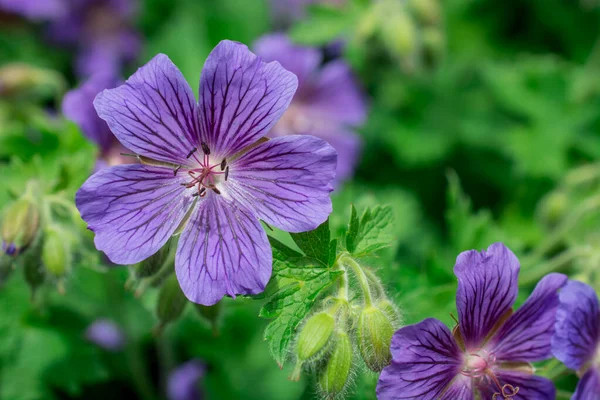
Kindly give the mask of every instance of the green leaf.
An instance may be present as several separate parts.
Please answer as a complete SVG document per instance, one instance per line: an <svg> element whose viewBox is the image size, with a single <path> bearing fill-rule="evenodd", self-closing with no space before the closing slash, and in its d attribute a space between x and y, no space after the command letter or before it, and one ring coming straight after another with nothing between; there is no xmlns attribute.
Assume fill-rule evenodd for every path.
<svg viewBox="0 0 600 400"><path fill-rule="evenodd" d="M394 239L391 230L393 219L393 214L392 209L388 206L377 206L373 208L367 208L364 212L359 223L354 208L349 225L346 241L347 249L356 257L363 257L389 246Z"/></svg>
<svg viewBox="0 0 600 400"><path fill-rule="evenodd" d="M322 265L313 258L302 256L298 258L289 258L285 256L285 260L275 258L273 268L273 278L270 284L279 287L260 311L259 315L264 318L275 318L267 327L263 336L269 343L270 350L278 365L283 367L292 340L298 326L310 311L319 295L334 282L337 277L343 272L335 271Z"/></svg>
<svg viewBox="0 0 600 400"><path fill-rule="evenodd" d="M292 233L290 234L294 241L305 254L306 256L311 257L328 267L330 259L330 238L329 219L314 230L300 233Z"/></svg>

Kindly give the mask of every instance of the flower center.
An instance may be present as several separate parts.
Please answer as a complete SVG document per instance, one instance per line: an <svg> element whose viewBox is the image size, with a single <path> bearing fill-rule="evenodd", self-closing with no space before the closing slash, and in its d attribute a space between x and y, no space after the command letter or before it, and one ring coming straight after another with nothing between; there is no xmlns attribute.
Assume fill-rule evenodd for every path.
<svg viewBox="0 0 600 400"><path fill-rule="evenodd" d="M519 387L515 387L509 384L501 384L498 378L494 373L493 368L496 362L496 358L495 354L482 349L478 349L467 353L460 373L463 375L482 382L490 383L496 387L498 391L493 394L492 400L507 399L512 399L519 392Z"/></svg>
<svg viewBox="0 0 600 400"><path fill-rule="evenodd" d="M189 182L181 184L187 188L197 187L197 192L191 196L204 197L209 189L218 194L222 192L216 187L223 177L223 181L227 181L229 173L229 167L226 158L216 162L210 158L211 153L207 143L201 142L201 155L196 148L190 150L190 152L186 157L194 160L198 163L196 167L185 169L191 179ZM177 174L181 167L178 167L174 173Z"/></svg>
<svg viewBox="0 0 600 400"><path fill-rule="evenodd" d="M288 108L282 117L276 124L271 133L272 136L279 136L310 133L314 129L317 124L314 120L311 120L301 105L292 103Z"/></svg>

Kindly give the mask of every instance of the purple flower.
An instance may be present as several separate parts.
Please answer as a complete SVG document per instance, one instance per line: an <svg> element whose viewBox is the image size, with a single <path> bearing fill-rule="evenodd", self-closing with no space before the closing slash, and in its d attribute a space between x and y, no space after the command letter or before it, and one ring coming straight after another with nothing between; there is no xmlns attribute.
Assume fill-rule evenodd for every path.
<svg viewBox="0 0 600 400"><path fill-rule="evenodd" d="M19 15L34 21L51 19L63 16L66 12L66 5L64 0L0 0L0 10Z"/></svg>
<svg viewBox="0 0 600 400"><path fill-rule="evenodd" d="M198 360L191 360L181 365L172 372L169 376L167 386L167 396L168 400L201 400L203 397L198 387L198 383L205 373L205 367L203 363Z"/></svg>
<svg viewBox="0 0 600 400"><path fill-rule="evenodd" d="M458 315L458 325L452 332L438 320L429 318L417 324L402 328L394 334L391 346L393 361L381 374L377 388L378 400L398 399L443 400L508 399L546 400L554 398L555 390L552 381L532 375L533 369L529 362L544 360L552 356L550 342L553 333L556 310L558 306L557 290L563 286L567 279L563 274L552 273L544 277L521 308L513 313L512 307L517 295L517 282L520 266L514 254L501 243L491 245L486 251L465 251L458 256L454 270L458 280L457 303Z"/></svg>
<svg viewBox="0 0 600 400"><path fill-rule="evenodd" d="M113 351L120 351L125 345L126 341L125 336L121 329L112 321L105 319L98 319L89 326L86 331L85 337L91 342L106 350Z"/></svg>
<svg viewBox="0 0 600 400"><path fill-rule="evenodd" d="M99 118L93 105L94 97L104 89L117 87L122 82L111 75L103 74L97 74L89 79L81 86L68 92L64 97L62 105L63 114L70 120L78 124L85 136L93 142L98 145L100 151L95 170L111 166L136 162L135 158L124 156L121 153L129 153L129 150L122 146L110 130L106 122Z"/></svg>
<svg viewBox="0 0 600 400"><path fill-rule="evenodd" d="M313 229L326 220L332 209L330 197L337 156L335 150L323 140L310 136L288 136L267 140L263 138L288 107L297 86L297 78L278 63L265 63L241 44L223 40L209 55L201 75L199 103L181 73L165 55L158 55L133 75L123 86L100 93L95 100L95 108L122 144L141 156L143 164L115 166L98 172L87 180L76 195L76 204L88 226L95 234L95 245L116 264L134 264L156 253L178 229L182 229L175 260L176 273L183 291L190 300L205 305L216 304L224 295L255 294L263 290L271 274L272 255L270 245L258 219L284 230L298 232Z"/></svg>
<svg viewBox="0 0 600 400"><path fill-rule="evenodd" d="M555 357L561 361L569 368L577 371L582 377L571 400L585 400L600 399L600 363L599 359L600 331L600 322L598 297L591 287L581 282L575 281L569 281L561 291L559 295L559 304L556 316L555 334L552 338L552 351Z"/></svg>
<svg viewBox="0 0 600 400"><path fill-rule="evenodd" d="M294 45L285 35L276 34L263 37L255 45L256 53L268 61L274 60L280 62L282 66L296 74L298 78L298 89L288 110L270 132L269 136L276 137L294 134L310 134L322 138L331 144L338 151L337 181L341 181L352 176L359 154L361 145L359 137L353 132L353 128L362 124L366 116L366 107L364 98L347 64L341 60L330 62L321 68L322 57L320 51L313 48Z"/></svg>

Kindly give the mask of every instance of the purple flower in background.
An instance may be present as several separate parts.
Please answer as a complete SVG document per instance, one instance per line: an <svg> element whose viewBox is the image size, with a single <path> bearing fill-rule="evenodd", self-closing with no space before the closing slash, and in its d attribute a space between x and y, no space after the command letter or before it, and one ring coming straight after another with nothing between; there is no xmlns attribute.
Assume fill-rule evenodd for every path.
<svg viewBox="0 0 600 400"><path fill-rule="evenodd" d="M517 295L517 281L520 267L516 256L501 243L491 245L486 251L465 251L458 256L454 270L459 282L456 301L458 312L458 325L452 333L440 320L429 318L417 324L402 328L394 334L391 346L393 358L392 363L382 371L377 388L378 400L405 399L434 400L514 399L543 400L554 399L556 389L550 380L533 375L533 367L528 363L552 357L550 341L554 331L555 316L558 305L557 291L565 284L567 276L556 273L548 274L539 282L531 295L519 310L512 312L512 307Z"/></svg>
<svg viewBox="0 0 600 400"><path fill-rule="evenodd" d="M98 319L89 326L86 331L85 334L86 339L104 349L111 351L119 351L125 346L126 342L125 336L121 329L112 321L105 319Z"/></svg>
<svg viewBox="0 0 600 400"><path fill-rule="evenodd" d="M205 375L205 366L200 360L191 360L177 367L169 376L167 384L167 396L168 400L201 400L203 397L198 387L199 380Z"/></svg>
<svg viewBox="0 0 600 400"><path fill-rule="evenodd" d="M271 9L273 17L275 20L277 26L287 26L293 22L301 19L306 16L306 7L312 4L330 4L334 6L340 6L346 3L348 0L271 0Z"/></svg>
<svg viewBox="0 0 600 400"><path fill-rule="evenodd" d="M591 287L581 282L575 281L569 281L559 294L559 305L556 315L555 333L552 339L552 350L555 357L561 361L569 368L577 371L581 379L571 400L595 400L600 399L600 365L599 356L600 334L600 310L597 295Z"/></svg>
<svg viewBox="0 0 600 400"><path fill-rule="evenodd" d="M335 150L324 141L312 136L287 136L267 140L263 138L289 106L297 86L297 78L278 63L265 63L241 44L223 40L209 55L201 75L199 103L181 73L165 55L159 55L137 71L123 86L100 93L95 100L95 108L123 145L139 154L144 164L122 165L99 171L87 180L76 195L76 204L88 226L95 234L96 247L107 254L111 261L118 264L134 264L156 253L182 225L175 263L176 273L183 291L190 300L205 305L216 304L224 295L255 294L263 290L271 275L272 255L270 245L258 219L284 230L295 232L311 230L326 220L332 209L330 197L337 156Z"/></svg>
<svg viewBox="0 0 600 400"><path fill-rule="evenodd" d="M68 92L63 99L62 110L66 118L78 124L85 136L93 142L98 145L100 152L95 170L111 166L136 162L135 158L124 156L121 154L130 152L122 146L110 130L106 122L99 118L93 104L94 99L98 93L107 88L113 88L123 83L111 75L103 74L97 74L89 79L81 86Z"/></svg>
<svg viewBox="0 0 600 400"><path fill-rule="evenodd" d="M47 36L53 41L59 44L77 49L78 53L76 71L79 76L87 77L97 73L110 74L116 77L120 74L123 64L134 60L139 53L141 41L131 25L131 21L135 13L136 0L0 0L0 8L6 11L18 14L35 21L44 21L48 23Z"/></svg>
<svg viewBox="0 0 600 400"><path fill-rule="evenodd" d="M286 112L269 133L270 137L276 137L294 134L309 134L322 138L331 144L338 151L337 180L341 181L352 175L359 156L361 144L359 137L353 132L353 128L362 124L366 116L366 106L364 98L347 64L341 60L330 62L321 68L322 56L318 49L294 45L285 35L276 34L263 37L255 45L256 53L267 61L278 61L285 68L296 74L298 78L298 90Z"/></svg>

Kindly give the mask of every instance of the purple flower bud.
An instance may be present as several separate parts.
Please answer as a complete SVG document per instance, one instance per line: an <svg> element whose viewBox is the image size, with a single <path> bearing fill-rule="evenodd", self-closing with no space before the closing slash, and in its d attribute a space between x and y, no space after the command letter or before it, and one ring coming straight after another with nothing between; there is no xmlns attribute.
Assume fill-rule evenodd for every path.
<svg viewBox="0 0 600 400"><path fill-rule="evenodd" d="M203 363L198 360L194 359L181 365L173 371L171 373L168 379L167 388L167 398L170 400L201 400L203 397L201 392L198 386L198 382L205 373L205 367Z"/></svg>
<svg viewBox="0 0 600 400"><path fill-rule="evenodd" d="M86 339L104 349L110 351L119 351L125 346L126 340L125 335L119 326L110 320L104 319L98 319L89 326L86 331L85 334Z"/></svg>

